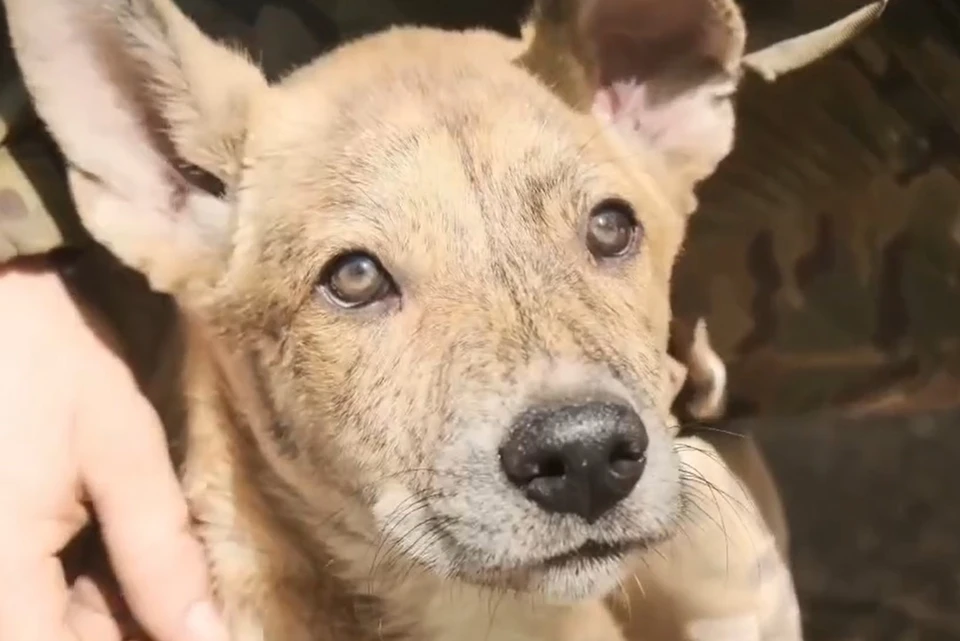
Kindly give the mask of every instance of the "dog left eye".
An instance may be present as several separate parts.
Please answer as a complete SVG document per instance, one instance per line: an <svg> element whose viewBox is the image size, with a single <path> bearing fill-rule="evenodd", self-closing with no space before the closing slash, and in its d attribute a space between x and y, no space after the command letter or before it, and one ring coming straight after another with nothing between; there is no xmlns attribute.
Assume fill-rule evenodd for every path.
<svg viewBox="0 0 960 641"><path fill-rule="evenodd" d="M597 258L614 258L625 255L634 245L640 230L634 211L626 202L616 199L608 199L599 204L592 210L587 224L586 243L590 252Z"/></svg>
<svg viewBox="0 0 960 641"><path fill-rule="evenodd" d="M329 263L323 270L319 285L323 292L338 306L349 309L363 307L387 298L396 292L393 280L375 257L363 252L355 252L340 256Z"/></svg>

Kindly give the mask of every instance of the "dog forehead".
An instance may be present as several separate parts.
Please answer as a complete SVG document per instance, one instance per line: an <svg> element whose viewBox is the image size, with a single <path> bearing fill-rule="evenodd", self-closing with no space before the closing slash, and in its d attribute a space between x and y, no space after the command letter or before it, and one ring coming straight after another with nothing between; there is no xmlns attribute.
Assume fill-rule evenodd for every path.
<svg viewBox="0 0 960 641"><path fill-rule="evenodd" d="M342 47L295 73L271 89L255 115L248 146L246 191L255 194L257 217L284 238L273 242L319 255L356 245L392 252L399 246L422 246L425 253L439 258L447 252L483 264L503 251L525 251L553 238L566 243L589 203L614 194L631 199L645 215L680 223L658 195L658 179L636 151L616 144L592 115L576 112L515 63L520 51L515 42L488 31L463 33L404 28L376 35ZM262 240L275 235L264 229Z"/></svg>
<svg viewBox="0 0 960 641"><path fill-rule="evenodd" d="M519 53L515 42L491 32L453 32L424 28L393 28L346 44L293 73L276 85L258 123L282 145L303 137L324 136L339 133L350 137L369 130L377 130L377 139L388 140L411 131L421 130L440 120L471 115L481 118L493 114L500 108L508 109L513 120L520 124L529 119L559 117L564 111L549 92L513 62Z"/></svg>
<svg viewBox="0 0 960 641"><path fill-rule="evenodd" d="M296 73L273 89L258 111L248 146L248 166L254 168L259 188L270 190L275 198L297 198L294 209L306 214L343 208L337 205L357 205L383 209L386 216L401 214L415 199L419 216L427 215L424 210L446 208L444 216L471 215L468 196L489 205L523 205L549 191L570 191L591 155L589 140L595 135L593 120L566 107L545 88L512 63L513 48L493 34L460 34L423 30L389 32L337 51Z"/></svg>

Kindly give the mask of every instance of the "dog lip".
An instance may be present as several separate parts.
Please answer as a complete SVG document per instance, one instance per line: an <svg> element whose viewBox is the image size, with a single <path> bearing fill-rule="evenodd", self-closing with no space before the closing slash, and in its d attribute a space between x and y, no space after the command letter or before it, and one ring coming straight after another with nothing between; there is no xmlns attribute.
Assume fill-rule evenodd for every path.
<svg viewBox="0 0 960 641"><path fill-rule="evenodd" d="M589 539L587 542L572 550L549 558L541 562L542 567L551 568L564 566L579 562L604 561L622 558L635 549L642 547L642 543L637 541L603 542Z"/></svg>

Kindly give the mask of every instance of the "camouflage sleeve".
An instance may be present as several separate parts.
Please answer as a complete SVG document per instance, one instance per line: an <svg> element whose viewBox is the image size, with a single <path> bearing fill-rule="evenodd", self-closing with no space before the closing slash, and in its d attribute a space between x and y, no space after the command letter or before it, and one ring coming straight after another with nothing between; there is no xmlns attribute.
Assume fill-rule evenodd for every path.
<svg viewBox="0 0 960 641"><path fill-rule="evenodd" d="M0 263L21 256L45 253L76 241L81 237L81 229L75 218L59 154L41 126L33 116L27 95L12 60L6 55L0 68Z"/></svg>

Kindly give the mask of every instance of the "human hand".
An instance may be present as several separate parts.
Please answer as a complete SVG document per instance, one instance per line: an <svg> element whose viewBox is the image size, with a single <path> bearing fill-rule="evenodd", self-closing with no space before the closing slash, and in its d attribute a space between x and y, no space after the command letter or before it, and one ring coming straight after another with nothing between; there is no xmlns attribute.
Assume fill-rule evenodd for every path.
<svg viewBox="0 0 960 641"><path fill-rule="evenodd" d="M91 581L81 579L69 590L57 555L90 519L89 505L97 515L113 567L130 608L144 629L157 641L227 641L226 632L212 604L203 550L190 531L187 507L171 464L161 423L124 364L75 303L55 272L45 268L20 267L0 267L0 641L121 641L121 630L106 608L106 600Z"/></svg>

